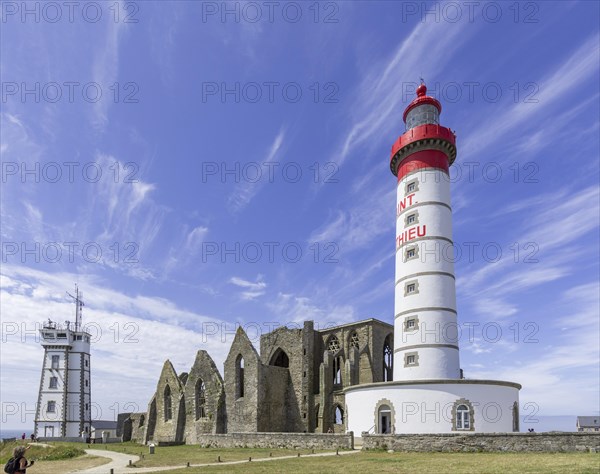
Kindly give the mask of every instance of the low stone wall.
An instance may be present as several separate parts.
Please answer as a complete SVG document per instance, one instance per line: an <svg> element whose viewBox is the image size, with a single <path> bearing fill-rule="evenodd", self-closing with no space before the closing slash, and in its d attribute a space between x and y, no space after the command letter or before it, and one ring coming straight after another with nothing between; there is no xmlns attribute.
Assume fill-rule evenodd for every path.
<svg viewBox="0 0 600 474"><path fill-rule="evenodd" d="M275 448L302 449L354 449L354 437L352 432L344 434L302 433L267 433L263 432L259 433L249 433L205 434L198 434L197 439L197 444L203 447L234 448Z"/></svg>
<svg viewBox="0 0 600 474"><path fill-rule="evenodd" d="M600 452L600 432L549 432L545 433L517 433L429 434L373 435L362 433L363 450L380 449L408 452L496 452L500 451L513 452L565 452L588 451Z"/></svg>

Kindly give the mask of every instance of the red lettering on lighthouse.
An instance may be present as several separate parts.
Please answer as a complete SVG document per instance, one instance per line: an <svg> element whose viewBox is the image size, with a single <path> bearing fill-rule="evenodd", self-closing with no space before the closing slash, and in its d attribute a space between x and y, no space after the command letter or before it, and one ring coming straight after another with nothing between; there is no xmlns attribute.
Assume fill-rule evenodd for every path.
<svg viewBox="0 0 600 474"><path fill-rule="evenodd" d="M426 237L426 225L419 226L421 225L406 230L396 237L396 250L402 246L403 244L420 237Z"/></svg>
<svg viewBox="0 0 600 474"><path fill-rule="evenodd" d="M401 201L398 203L397 210L397 217L400 217L399 216L404 209L414 204L413 199L415 195L415 193L414 193L407 196Z"/></svg>

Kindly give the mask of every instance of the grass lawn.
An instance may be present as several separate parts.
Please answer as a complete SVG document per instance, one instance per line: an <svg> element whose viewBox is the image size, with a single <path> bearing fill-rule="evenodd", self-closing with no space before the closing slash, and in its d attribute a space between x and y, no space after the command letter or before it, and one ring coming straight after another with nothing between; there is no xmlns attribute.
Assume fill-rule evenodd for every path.
<svg viewBox="0 0 600 474"><path fill-rule="evenodd" d="M289 472L300 473L346 474L351 473L421 473L426 474L437 473L468 474L548 473L555 474L598 474L600 467L600 455L588 453L406 453L363 452L340 456L305 458L267 462L246 463L238 465L231 465L185 469L169 471L170 474L188 474L204 472L261 473L285 473Z"/></svg>
<svg viewBox="0 0 600 474"><path fill-rule="evenodd" d="M192 464L214 463L219 455L222 462L262 458L287 456L301 454L301 458L205 467L176 469L168 472L175 474L188 474L204 472L275 473L289 472L334 474L365 473L439 473L508 474L515 473L598 474L600 470L600 454L588 453L389 453L382 451L374 451L323 457L308 457L310 450L272 449L236 449L202 448L190 445L166 447L156 447L155 455L149 455L147 446L130 443L91 446L94 449L104 449L135 455L145 454L145 459L137 462L136 467L165 466L184 466L188 461ZM54 461L37 461L31 474L52 474L104 464L107 460L84 455L73 459ZM50 443L57 452L69 453L74 448L88 448L84 443ZM1 454L5 455L9 451L7 446ZM131 473L135 473L136 469L132 468Z"/></svg>

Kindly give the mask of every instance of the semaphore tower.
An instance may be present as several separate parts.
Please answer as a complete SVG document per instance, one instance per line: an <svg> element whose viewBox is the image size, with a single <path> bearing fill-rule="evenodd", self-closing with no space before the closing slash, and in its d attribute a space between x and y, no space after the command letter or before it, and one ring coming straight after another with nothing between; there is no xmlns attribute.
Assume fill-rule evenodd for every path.
<svg viewBox="0 0 600 474"><path fill-rule="evenodd" d="M35 420L35 435L42 438L74 438L81 437L83 433L89 434L91 422L91 380L90 357L90 335L82 325L83 296L76 286L74 295L69 295L75 303L75 322L66 321L63 325L50 320L46 321L40 330L41 344L44 349L44 355Z"/></svg>

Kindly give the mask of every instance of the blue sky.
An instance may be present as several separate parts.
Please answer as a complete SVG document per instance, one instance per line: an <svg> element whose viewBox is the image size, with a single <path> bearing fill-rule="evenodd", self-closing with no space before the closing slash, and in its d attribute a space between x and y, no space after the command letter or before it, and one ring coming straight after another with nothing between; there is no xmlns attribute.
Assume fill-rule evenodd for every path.
<svg viewBox="0 0 600 474"><path fill-rule="evenodd" d="M599 61L598 3L592 2L483 3L469 12L468 2L427 3L427 15L419 2L283 2L270 13L268 2L143 2L98 2L98 8L77 2L71 18L65 5L59 11L31 1L27 15L16 2L2 2L1 47L2 110L1 117L2 188L1 201L2 424L6 427L31 426L43 352L35 338L35 326L49 317L62 322L75 311L65 294L77 282L85 295L84 319L98 335L93 350L93 397L102 418L111 418L115 411L144 410L166 358L180 371L188 371L198 349L207 349L221 368L237 324L244 325L253 341L270 328L312 319L319 328L372 317L393 323L395 178L389 171L389 148L404 130L402 114L421 76L443 106L442 123L456 131L458 155L452 174L454 241L463 254L455 262L462 366L467 377L503 379L522 383L521 403L533 407L523 414L582 415L599 413L598 193Z"/></svg>

